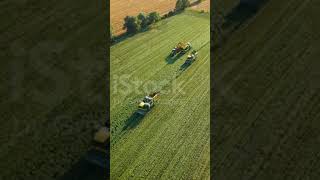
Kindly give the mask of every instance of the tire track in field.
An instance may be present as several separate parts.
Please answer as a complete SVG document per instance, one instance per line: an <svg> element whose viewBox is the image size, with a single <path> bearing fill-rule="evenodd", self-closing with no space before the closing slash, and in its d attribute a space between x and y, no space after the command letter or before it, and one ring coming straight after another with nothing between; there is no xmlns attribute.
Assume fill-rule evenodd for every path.
<svg viewBox="0 0 320 180"><path fill-rule="evenodd" d="M185 37L190 37L190 34L194 34L195 30L193 28L189 28L189 29L186 34L186 31L179 31L181 30L177 28L178 34L175 36L169 39L168 36L170 37L171 36L167 34L174 34L170 31L168 31L164 33L161 33L159 37L156 38L159 39L167 39L165 40L169 43L167 44L161 43L162 46L158 49L154 48L153 47L153 51L149 53L150 54L146 57L145 58L149 57L153 57L154 58L147 58L150 59L157 59L152 56L158 53L155 52L159 52L159 49L163 49L162 47L166 47L174 45L172 42L176 42L177 40L179 41L176 37L184 37L179 39L188 39ZM134 59L135 56L140 56L141 54L145 54L145 51L142 50L146 48L143 46L137 46L140 47L137 53L136 53L130 49L130 53L131 51L136 55L132 57ZM118 68L118 70L113 73L115 73L123 71L128 71L125 69L132 68L132 64L129 64L125 66L122 66L122 68ZM136 65L133 67L143 67L142 64L143 66L145 62L143 61L140 63L133 63ZM170 48L168 48L168 50L164 54L163 52L164 58L169 54ZM175 26L171 28L174 30L176 26ZM156 56L160 56L163 54L159 54ZM158 43L154 43L154 45L156 44ZM152 32L150 33L155 33L153 32ZM149 40L150 41L152 42L153 41ZM138 69L136 68L135 68L133 69ZM129 51L127 51L128 52L129 54Z"/></svg>
<svg viewBox="0 0 320 180"><path fill-rule="evenodd" d="M196 168L194 162L198 162L201 155L201 153L204 149L202 147L205 142L210 142L209 139L210 129L209 131L210 126L209 117L209 110L206 113L202 108L197 108L198 111L194 111L194 113L190 115L192 118L188 118L189 121L192 121L194 119L199 119L198 121L191 123L186 127L187 131L185 134L180 135L180 141L183 142L181 146L177 151L167 164L168 166L164 165L165 169L157 174L162 177L160 179L170 179L172 172L175 172L175 176L184 179L190 179L183 176L191 177L194 173ZM209 91L205 92L203 97L201 97L200 102L207 98ZM207 120L207 123L201 122L202 119L203 121L205 116ZM197 106L204 107L202 102L201 104L197 104ZM206 103L206 107L209 109L209 103ZM208 159L209 159L209 154L206 154ZM197 112L202 110L202 113ZM196 116L200 114L201 116ZM162 173L165 172L165 174Z"/></svg>
<svg viewBox="0 0 320 180"><path fill-rule="evenodd" d="M144 128L147 129L151 129L148 127ZM174 97L171 99L175 99L175 95ZM163 119L162 117L161 119ZM165 117L164 119L166 119ZM190 79L190 81L191 81L191 80ZM170 107L169 108L170 110ZM151 113L152 113L152 112L151 111ZM151 115L151 114L150 113L150 115ZM156 126L156 125L155 124L155 126ZM147 131L147 133L148 133L148 132Z"/></svg>
<svg viewBox="0 0 320 180"><path fill-rule="evenodd" d="M171 147L166 147L166 149L162 149L161 152L165 154L170 148ZM160 131L164 133L160 134L159 133L160 138L157 139L161 139L161 137L165 137L164 135L166 135L166 131ZM176 139L177 139L176 137L172 137L172 138L169 139L171 140L167 140L164 142L171 142L175 140ZM200 92L197 90L202 88L201 87L202 86L198 86L200 87L193 91L195 93L193 93L194 95ZM173 126L177 127L174 125L176 124L171 125L167 123L167 127L166 127L162 129L167 129ZM155 142L155 144L152 144L148 146L152 148L154 147L158 147L155 145L160 143ZM180 108L178 109L185 109L184 106L187 106L189 105L186 105L190 103L186 103ZM157 155L159 156L163 156L160 154L158 154L154 156L155 161L157 162ZM174 114L181 114L177 112L179 111L175 111L173 115L174 117ZM181 128L177 128L180 129L187 129L184 127L179 127ZM190 115L185 118L187 118L191 116L191 114L188 114ZM190 102L191 100L192 102L191 98L188 98ZM199 107L196 104L195 108ZM183 141L183 138L180 140ZM162 140L164 141L163 138ZM172 143L167 143L170 144ZM209 80L208 78L207 80ZM185 111L187 111L186 109ZM154 139L156 139L155 137ZM137 161L139 161L138 159ZM205 81L204 82L205 84ZM201 104L201 101L200 102Z"/></svg>
<svg viewBox="0 0 320 180"><path fill-rule="evenodd" d="M157 123L156 125L154 122L154 126L152 123L149 125L153 125L154 128L155 126L157 130L158 128L157 132L158 131L162 130L157 127L163 127L165 129L167 129L169 125L165 126L167 127L159 126L162 124ZM155 131L150 128L152 127L146 127L148 128L144 128L149 130L150 131L145 131L143 132L147 135L145 136L149 136L149 134L153 134L149 132L153 132ZM164 118L161 118L161 116L158 118L160 119L170 119L165 117L169 115L163 114L162 117ZM148 143L150 144L149 147L149 148L153 147L157 147L154 145L159 143L154 142L156 143L154 144L152 143ZM125 151L128 149L125 147L123 147L124 151ZM194 95L196 92L197 89L192 92L195 92ZM163 124L166 123L162 121L161 123ZM128 163L128 165L132 164L133 163ZM113 160L117 162L117 159ZM128 146L131 147L130 143ZM178 96L178 94L174 95L177 96ZM161 136L161 135L162 134L158 135ZM116 169L118 169L117 166ZM135 155L138 156L140 155ZM120 173L123 174L125 173ZM190 99L189 97L188 99ZM140 135L139 137L141 137ZM139 149L138 151L140 151ZM170 110L170 107L169 108Z"/></svg>
<svg viewBox="0 0 320 180"><path fill-rule="evenodd" d="M185 105L181 107L180 106L179 110L174 112L170 119L173 121L169 121L169 124L167 124L168 128L162 128L167 130L167 129L171 127L175 127L175 129L180 129L179 133L175 134L175 137L170 138L170 140L164 140L160 138L170 133L163 131L162 132L157 140L161 142L157 143L153 144L155 145L150 145L150 147L157 146L156 144L164 144L160 141L167 143L168 145L165 150L158 153L155 154L157 154L153 159L151 171L148 175L153 172L153 173L157 173L152 176L160 177L158 176L162 174L161 172L166 170L166 164L170 164L172 160L172 158L171 158L167 160L160 157L163 157L168 154L165 152L171 152L171 156L173 156L174 157L181 148L181 145L188 143L183 139L188 139L183 134L187 133L190 129L189 128L190 124L186 123L182 124L183 125L174 123L182 120L180 115L176 115L179 114L183 114L183 112L187 111ZM194 104L194 111L199 110L198 106L202 103L201 100L197 103L201 103L199 104ZM158 171L154 172L156 164L157 166L161 165L161 167L162 171ZM192 115L194 114L187 114L189 115L184 117L190 121L191 121L190 117L194 116ZM198 91L198 93L204 94L199 98L202 99L206 95L208 95L206 93L202 93L202 91ZM195 100L190 100L185 104L191 104ZM174 143L176 138L179 142ZM191 124L196 127L198 125L196 124ZM196 122L200 124L200 121ZM179 147L175 148L171 146ZM179 138L180 137L185 137L183 138ZM174 117L177 116L177 118Z"/></svg>
<svg viewBox="0 0 320 180"><path fill-rule="evenodd" d="M191 81L193 78L194 77L191 77ZM204 61L203 63L205 63Z"/></svg>
<svg viewBox="0 0 320 180"><path fill-rule="evenodd" d="M159 71L163 71L163 69L164 68L170 68L166 66L165 66L161 69L157 70ZM132 74L136 73L134 72L139 70L140 69L137 69L134 71L130 73ZM157 71L153 73L153 76L156 76L157 75ZM130 94L125 97L124 96L122 97L123 99L127 97L132 95ZM114 112L115 112L114 109L110 109ZM146 73L148 72L144 72L142 73ZM150 77L149 80L151 79ZM120 111L119 109L118 112ZM143 62L142 61L142 63L143 63Z"/></svg>
<svg viewBox="0 0 320 180"><path fill-rule="evenodd" d="M194 71L190 71L189 74L196 74L201 72L200 67L204 65L206 62L207 61L203 61L203 63L196 67L198 68L194 69L192 70ZM182 88L184 89L187 84L191 81L193 81L193 78L197 76L191 76L187 82L186 80L184 84L182 84ZM171 99L176 99L177 97L176 96Z"/></svg>
<svg viewBox="0 0 320 180"><path fill-rule="evenodd" d="M138 157L143 159L144 152L150 152L146 154L150 155L156 151L157 153L157 149L154 149L154 143L163 142L163 137L169 136L160 130L166 131L173 127L169 126L178 122L178 126L185 126L178 121L171 121L172 115L179 116L177 113L174 113L177 107L182 112L188 113L188 109L184 109L183 107L191 108L186 104L180 102L174 110L172 107L165 104L160 104L153 109L143 120L136 129L133 129L122 134L120 139L112 146L112 150L119 155L126 154L126 159L118 155L116 159L111 159L112 165L116 171L114 176L122 175L123 177L132 173L135 174L134 170L148 170L141 173L150 177L158 173L153 167L158 167L156 163L157 157L161 156L161 152L155 157L153 157L154 161L152 162L148 159L144 159L152 165L146 169L139 169L142 164L139 163ZM210 77L204 74L203 68L208 68L210 67L206 64L210 62L208 59L209 55L204 55L203 60L199 58L194 64L185 71L185 76L191 75L184 83L183 81L181 88L183 89L190 86L193 87L196 85L193 82L197 81L202 83L203 79L199 81L201 78L206 77L208 81ZM169 97L162 99L164 100L168 99L167 103L171 104L180 99L179 97L185 97L178 92ZM210 90L206 89L201 86L189 89L196 94L198 88L204 90ZM134 168L129 169L124 167L131 165L129 164L136 164ZM192 102L192 95L188 94L187 98ZM149 139L151 134L155 134L157 137L152 137L151 142ZM176 79L180 81L183 76L181 76ZM191 133L187 129L184 133ZM181 144L184 141L179 139ZM170 140L174 142L174 137ZM198 107L190 107L194 108L198 109ZM201 124L201 120L197 123ZM201 146L196 146L193 148L200 147ZM191 125L191 122L186 124ZM145 144L147 139L148 144ZM155 76L151 77L155 79ZM188 115L192 117L192 114ZM172 128L171 132L174 132ZM202 76L197 76L198 74Z"/></svg>
<svg viewBox="0 0 320 180"><path fill-rule="evenodd" d="M171 26L173 27L168 31L162 32L159 36L155 37L151 36L152 34L153 33L160 33L158 32L154 32L156 30L154 29L150 29L149 31L141 33L136 34L134 37L128 38L134 40L139 39L139 41L146 42L150 41L150 37L152 41L153 38L160 39L168 39L165 37L168 37L168 34L172 34L171 31L176 31L180 33L182 34L181 30L180 32L179 32L179 28L175 28L180 25L176 23L174 24L170 22L175 21L173 20L178 19L182 17L172 17L172 19L166 19L164 20L159 22L160 26L164 23L170 23L170 27ZM113 48L115 48L116 47L119 52L125 52L122 56L133 54L137 54L137 53L142 51L145 50L145 47L141 46L135 46L131 47L130 43L136 43L133 41L127 43L121 42L118 44L112 47ZM126 47L127 45L129 49L130 47L130 51L125 51L128 50ZM186 15L181 15L184 16L188 16ZM120 46L124 46L123 48ZM155 43L153 44L158 44L156 43Z"/></svg>

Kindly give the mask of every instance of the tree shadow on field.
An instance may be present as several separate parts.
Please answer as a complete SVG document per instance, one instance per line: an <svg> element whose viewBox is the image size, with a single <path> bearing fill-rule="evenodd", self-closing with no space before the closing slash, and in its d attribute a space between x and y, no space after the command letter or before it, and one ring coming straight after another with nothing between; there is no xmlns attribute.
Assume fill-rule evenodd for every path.
<svg viewBox="0 0 320 180"><path fill-rule="evenodd" d="M243 3L245 2L240 3L235 7L231 10L231 12L226 15L225 18L225 22L222 27L223 28L227 28L231 26L233 26L237 28L239 26L252 17L257 13L262 6L264 4L269 0L251 0L251 2L249 2Z"/></svg>
<svg viewBox="0 0 320 180"><path fill-rule="evenodd" d="M191 3L190 2L190 7L198 5L202 3L201 1L195 1Z"/></svg>
<svg viewBox="0 0 320 180"><path fill-rule="evenodd" d="M150 30L152 28L148 27L144 29L143 29L138 32L134 33L125 33L115 36L113 42L111 42L111 46L115 45L127 39L136 35Z"/></svg>
<svg viewBox="0 0 320 180"><path fill-rule="evenodd" d="M176 56L172 57L171 58L169 54L166 58L167 65L168 64L173 64L180 58L185 54L177 54Z"/></svg>
<svg viewBox="0 0 320 180"><path fill-rule="evenodd" d="M123 128L123 132L125 130L132 129L139 125L139 124L145 115L139 114L137 109L133 114L132 112L132 115L126 120L125 125Z"/></svg>

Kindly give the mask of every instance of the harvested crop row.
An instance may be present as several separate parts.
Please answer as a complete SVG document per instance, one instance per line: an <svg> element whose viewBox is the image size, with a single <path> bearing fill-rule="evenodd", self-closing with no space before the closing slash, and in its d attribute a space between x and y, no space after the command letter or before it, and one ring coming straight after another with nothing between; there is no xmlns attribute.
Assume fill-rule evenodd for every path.
<svg viewBox="0 0 320 180"><path fill-rule="evenodd" d="M154 82L161 85L162 92L159 103L141 120L134 127L123 129L127 120L136 108L136 102L131 102L144 96L143 84L139 86L140 90L121 95L115 91L111 91L112 96L111 119L112 124L111 177L115 179L122 178L147 178L168 179L172 178L201 179L209 177L209 109L210 97L209 93L210 53L210 27L208 14L204 14L193 12L187 12L162 21L152 30L121 42L111 48L112 57L120 57L111 61L111 74L118 76L129 74L129 81L140 80L144 82ZM182 57L172 64L168 64L166 59L172 47L179 41L190 41L194 48L200 52L197 60L183 72L179 72L180 66L184 63L186 56ZM177 83L180 88L174 89ZM110 83L115 86L115 81Z"/></svg>

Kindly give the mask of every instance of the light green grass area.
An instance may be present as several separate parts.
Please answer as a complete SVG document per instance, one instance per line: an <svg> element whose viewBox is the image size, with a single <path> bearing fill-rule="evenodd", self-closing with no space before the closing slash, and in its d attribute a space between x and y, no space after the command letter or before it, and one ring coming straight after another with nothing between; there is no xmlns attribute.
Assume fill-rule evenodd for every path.
<svg viewBox="0 0 320 180"><path fill-rule="evenodd" d="M209 14L188 11L181 14L161 21L150 31L138 34L111 47L111 129L112 133L111 140L111 179L202 179L209 179L210 163L209 164L210 154L210 80L210 25ZM184 63L189 52L174 62L165 61L172 49L179 41L190 41L194 50L199 50L198 58L193 64L183 71L178 70ZM140 120L130 118L137 108L137 101L145 96L150 90L161 90L160 100L150 112ZM133 82L142 82L137 86L133 86Z"/></svg>

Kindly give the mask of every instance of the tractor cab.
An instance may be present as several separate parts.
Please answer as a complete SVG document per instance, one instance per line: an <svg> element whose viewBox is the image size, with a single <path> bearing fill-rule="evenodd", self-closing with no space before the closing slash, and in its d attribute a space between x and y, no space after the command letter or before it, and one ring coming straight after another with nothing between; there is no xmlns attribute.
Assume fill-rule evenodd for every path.
<svg viewBox="0 0 320 180"><path fill-rule="evenodd" d="M196 60L198 52L194 50L193 50L191 54L189 54L186 61L185 62L186 64L190 64L194 62Z"/></svg>
<svg viewBox="0 0 320 180"><path fill-rule="evenodd" d="M150 109L153 105L153 98L148 96L144 96L146 97L139 103L139 109Z"/></svg>
<svg viewBox="0 0 320 180"><path fill-rule="evenodd" d="M184 43L186 42L179 42L172 50L170 54L171 58L172 57L178 54L183 54L190 50L191 48L191 44L190 42Z"/></svg>
<svg viewBox="0 0 320 180"><path fill-rule="evenodd" d="M152 92L154 93L150 93L147 97L146 95L142 101L141 100L138 106L139 110L138 108L138 113L143 114L144 114L150 110L154 105L154 102L157 100L159 92Z"/></svg>
<svg viewBox="0 0 320 180"><path fill-rule="evenodd" d="M187 59L189 59L189 60L194 58L194 57L193 53L192 55L188 55Z"/></svg>

